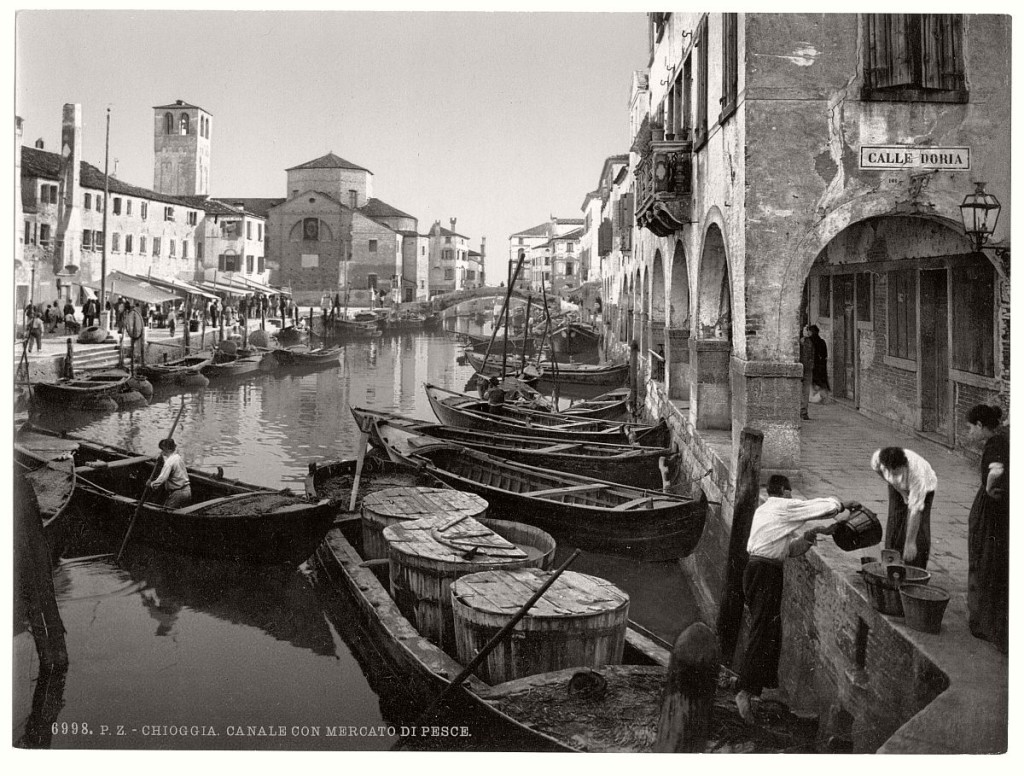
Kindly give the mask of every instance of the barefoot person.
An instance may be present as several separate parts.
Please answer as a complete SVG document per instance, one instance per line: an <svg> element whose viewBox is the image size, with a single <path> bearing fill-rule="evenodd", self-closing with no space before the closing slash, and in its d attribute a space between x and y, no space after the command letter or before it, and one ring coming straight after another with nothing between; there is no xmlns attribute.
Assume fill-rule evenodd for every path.
<svg viewBox="0 0 1024 776"><path fill-rule="evenodd" d="M781 649L781 611L783 588L783 564L786 559L805 554L814 543L817 534L831 534L842 520L837 518L842 511L860 508L856 502L844 503L836 496L806 500L792 499L789 479L782 475L771 475L767 485L768 498L754 512L747 548L749 559L743 576L743 591L751 619L749 639L739 671L738 692L735 699L740 715L747 722L754 722L750 699L761 694L763 689L778 687L777 671ZM807 522L833 520L830 524L799 533Z"/></svg>

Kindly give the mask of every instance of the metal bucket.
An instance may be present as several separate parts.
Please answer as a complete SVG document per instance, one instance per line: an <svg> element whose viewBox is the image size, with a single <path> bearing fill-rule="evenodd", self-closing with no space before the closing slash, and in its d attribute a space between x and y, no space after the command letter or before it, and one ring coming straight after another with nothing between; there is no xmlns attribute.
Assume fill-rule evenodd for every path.
<svg viewBox="0 0 1024 776"><path fill-rule="evenodd" d="M838 547L847 552L874 546L880 543L883 537L882 525L874 512L862 507L847 520L838 523L833 538Z"/></svg>
<svg viewBox="0 0 1024 776"><path fill-rule="evenodd" d="M881 613L900 617L904 616L904 610L899 591L902 583L922 585L926 585L930 579L930 572L911 566L873 562L862 565L861 572L866 584L869 599L875 609Z"/></svg>
<svg viewBox="0 0 1024 776"><path fill-rule="evenodd" d="M929 633L940 633L943 615L950 598L949 593L945 589L919 584L908 584L900 587L900 595L905 614L907 625L917 630Z"/></svg>

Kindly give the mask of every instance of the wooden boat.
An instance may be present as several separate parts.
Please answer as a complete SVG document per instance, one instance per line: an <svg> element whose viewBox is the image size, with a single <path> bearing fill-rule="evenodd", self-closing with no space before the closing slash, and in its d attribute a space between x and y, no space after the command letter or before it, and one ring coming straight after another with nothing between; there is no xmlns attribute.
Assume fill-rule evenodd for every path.
<svg viewBox="0 0 1024 776"><path fill-rule="evenodd" d="M77 443L45 436L34 436L29 430L18 430L14 447L16 467L23 472L35 494L42 519L44 537L50 552L51 562L57 563L70 534L69 527L71 522L69 509L76 487L76 473L73 454L77 447Z"/></svg>
<svg viewBox="0 0 1024 776"><path fill-rule="evenodd" d="M600 332L592 326L576 322L569 322L560 326L550 334L551 349L556 358L575 356L595 351L597 350L600 338Z"/></svg>
<svg viewBox="0 0 1024 776"><path fill-rule="evenodd" d="M244 355L238 352L231 354L218 352L213 355L211 362L206 366L202 368L202 373L209 378L228 378L260 371L263 354L254 352L250 355Z"/></svg>
<svg viewBox="0 0 1024 776"><path fill-rule="evenodd" d="M430 313L430 314L411 312L404 312L396 315L392 315L387 318L385 324L385 328L389 331L409 331L433 328L441 324L442 319L440 313Z"/></svg>
<svg viewBox="0 0 1024 776"><path fill-rule="evenodd" d="M312 348L301 346L287 348L280 348L271 352L271 356L276 359L279 365L287 367L305 367L324 366L339 363L343 349L340 346Z"/></svg>
<svg viewBox="0 0 1024 776"><path fill-rule="evenodd" d="M276 332L275 337L282 346L287 346L296 344L300 342L307 336L308 331L304 326L288 325L281 328Z"/></svg>
<svg viewBox="0 0 1024 776"><path fill-rule="evenodd" d="M444 708L446 724L468 724L474 738L484 734L501 751L650 752L656 736L669 659L668 645L633 622L627 624L622 662L590 670L564 669L490 685L472 673ZM311 561L318 588L325 591L326 616L338 627L360 626L358 644L366 644L365 658L383 664L389 675L400 677L406 694L422 704L433 702L463 670L465 665L420 634L399 609L389 591L386 574L367 565L361 550L358 521L348 521L331 530ZM732 701L733 690L721 686L715 700L708 752L763 752L798 751L813 752L813 730L808 733L779 705L764 701L758 711L761 724L752 729L739 719ZM589 694L573 692L580 679L593 679L596 673L607 691ZM804 733L803 740L793 734L794 729Z"/></svg>
<svg viewBox="0 0 1024 776"><path fill-rule="evenodd" d="M202 375L204 368L212 363L213 357L209 354L187 356L173 360L148 364L138 367L138 372L152 382L178 382Z"/></svg>
<svg viewBox="0 0 1024 776"><path fill-rule="evenodd" d="M339 317L321 316L314 316L310 330L313 335L319 337L373 337L381 334L382 330L377 320L359 321L346 319Z"/></svg>
<svg viewBox="0 0 1024 776"><path fill-rule="evenodd" d="M700 541L706 518L707 500L703 493L696 499L688 498L507 461L457 445L450 444L383 422L378 424L377 433L392 460L418 466L452 487L479 495L489 503L489 516L528 523L567 538L582 549L630 556L648 560L668 560L688 556Z"/></svg>
<svg viewBox="0 0 1024 776"><path fill-rule="evenodd" d="M627 380L629 367L627 363L617 364L553 363L549 361L541 361L539 365L541 370L541 381L547 384L607 386L623 386Z"/></svg>
<svg viewBox="0 0 1024 776"><path fill-rule="evenodd" d="M359 408L350 408L360 427L371 427L371 439L375 445L384 446L376 431L376 422L383 421L391 425L436 439L464 446L502 459L556 471L577 474L636 487L656 489L664 486L659 463L664 458L671 471L678 463L676 452L671 446L663 448L581 442L560 443L544 438L476 431L426 422L395 413L381 412Z"/></svg>
<svg viewBox="0 0 1024 776"><path fill-rule="evenodd" d="M181 509L168 509L154 502L143 503L131 535L133 540L181 552L265 565L299 565L311 555L333 522L334 509L327 499L314 503L289 491L276 491L188 468L194 503ZM156 461L154 456L136 454L120 448L71 437L79 445L73 453L77 480L75 501L101 522L122 533L126 530ZM33 434L61 439L60 434L33 427Z"/></svg>
<svg viewBox="0 0 1024 776"><path fill-rule="evenodd" d="M629 387L621 387L602 394L594 398L577 402L568 408L560 411L561 414L582 417L611 420L620 418L626 414L629 391Z"/></svg>
<svg viewBox="0 0 1024 776"><path fill-rule="evenodd" d="M36 400L66 406L85 407L99 399L111 399L114 395L127 390L127 384L131 376L127 371L113 369L89 373L73 378L62 378L52 382L40 382L32 385L33 396Z"/></svg>
<svg viewBox="0 0 1024 776"><path fill-rule="evenodd" d="M526 410L510 405L502 405L500 415L489 413L486 403L478 398L426 384L425 388L428 400L435 415L442 424L487 432L540 437L569 441L604 442L618 444L636 444L655 447L668 447L671 443L671 435L666 422L662 420L654 426L575 417L557 413Z"/></svg>
<svg viewBox="0 0 1024 776"><path fill-rule="evenodd" d="M515 355L511 346L505 359L499 349L489 356L469 350L464 351L464 356L475 372L486 376L501 375L503 371L503 363L505 374L520 373L535 381L543 378L543 368L528 362L525 367L521 366L521 356Z"/></svg>

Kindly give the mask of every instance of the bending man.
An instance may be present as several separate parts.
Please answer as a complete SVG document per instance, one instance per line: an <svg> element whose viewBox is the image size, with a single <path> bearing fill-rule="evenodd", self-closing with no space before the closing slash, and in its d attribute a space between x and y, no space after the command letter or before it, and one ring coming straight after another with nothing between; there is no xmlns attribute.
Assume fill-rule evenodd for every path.
<svg viewBox="0 0 1024 776"><path fill-rule="evenodd" d="M842 511L860 508L856 502L843 503L835 496L808 500L792 499L789 479L781 475L771 475L767 485L768 498L754 513L747 548L749 556L743 579L744 597L751 616L751 628L739 675L738 692L735 699L740 714L746 722L754 722L750 704L751 696L759 696L764 688L778 687L777 671L781 649L781 611L783 587L783 563L785 559L805 554L814 543L816 534L832 534L840 521L799 533L807 522L836 518Z"/></svg>

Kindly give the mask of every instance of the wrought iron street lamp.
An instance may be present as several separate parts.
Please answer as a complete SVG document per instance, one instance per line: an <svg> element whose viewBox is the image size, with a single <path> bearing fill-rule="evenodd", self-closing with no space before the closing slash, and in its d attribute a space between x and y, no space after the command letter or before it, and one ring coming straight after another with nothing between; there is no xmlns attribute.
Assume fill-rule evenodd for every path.
<svg viewBox="0 0 1024 776"><path fill-rule="evenodd" d="M982 248L994 232L1001 209L1001 205L995 196L985 192L985 182L975 182L976 190L965 197L960 207L965 233L974 240L976 251L980 252Z"/></svg>

